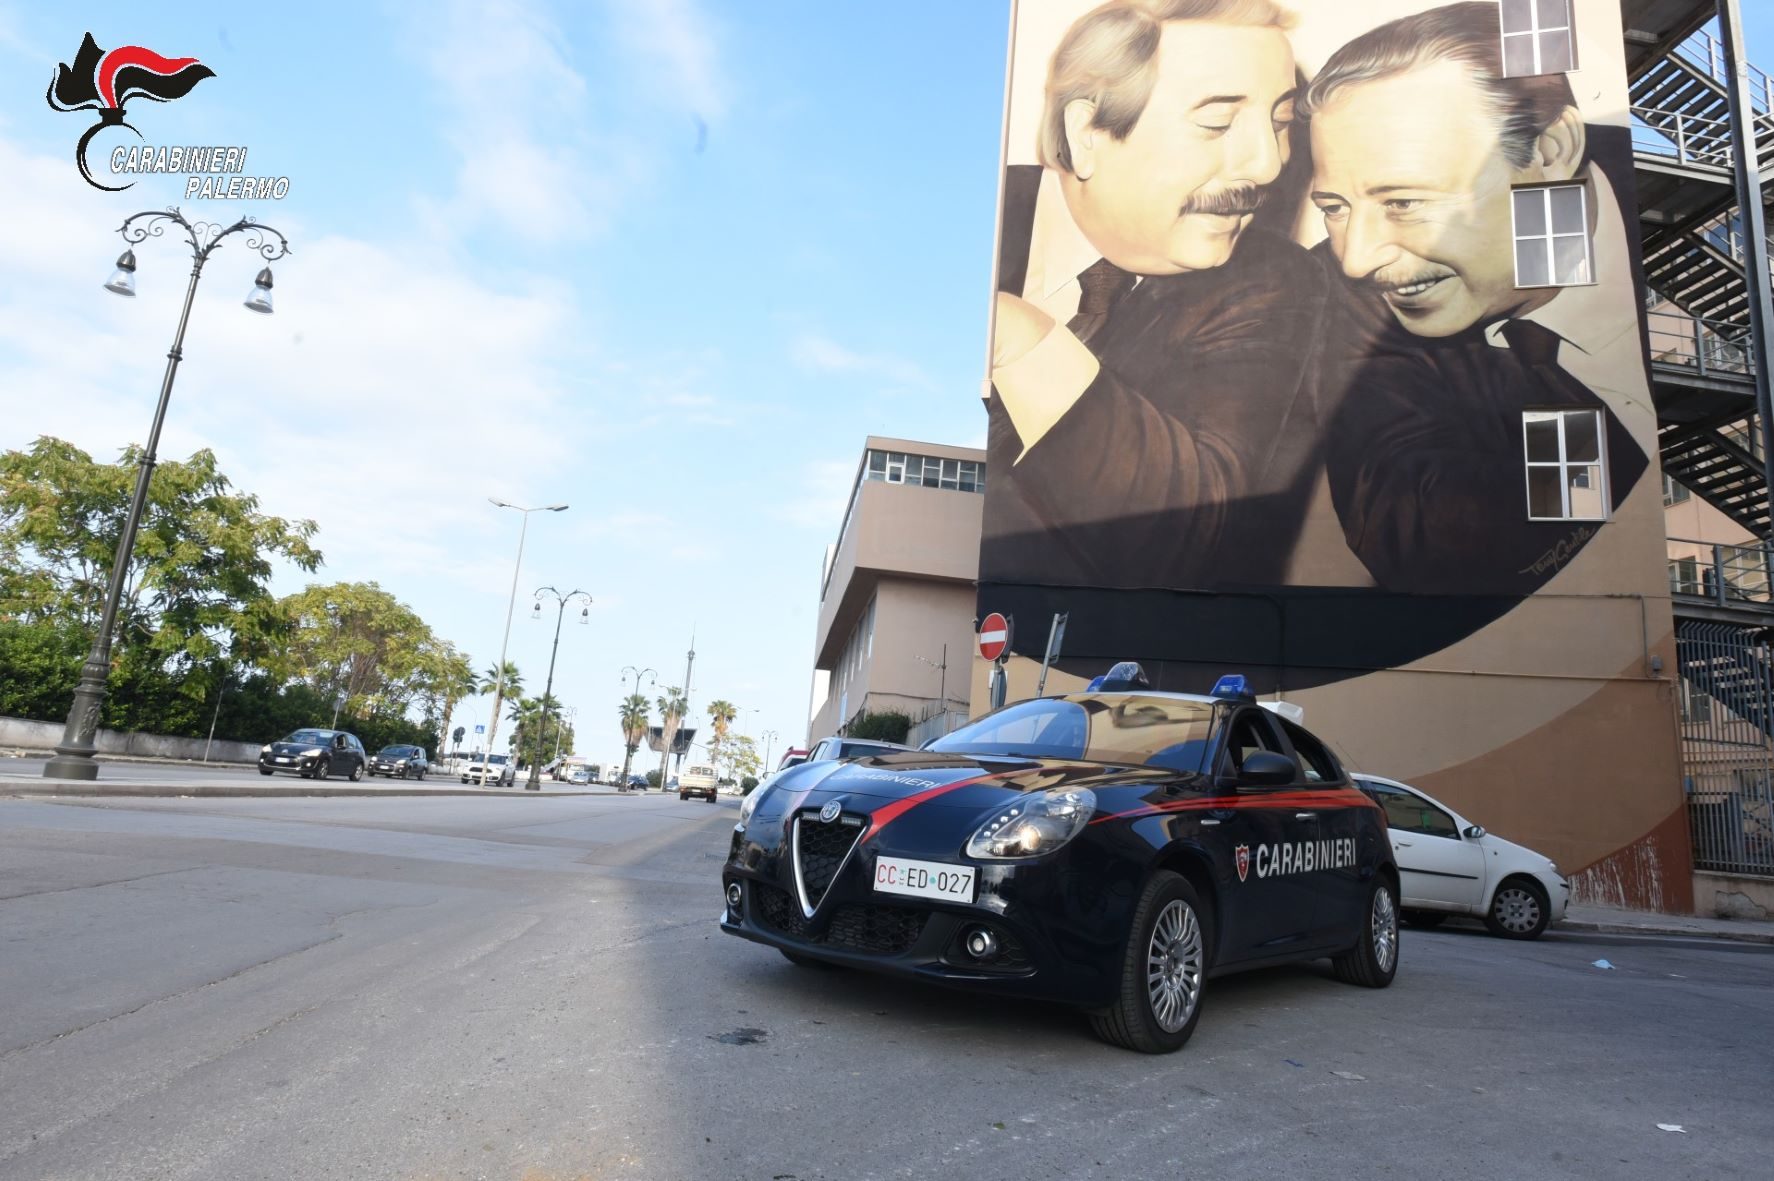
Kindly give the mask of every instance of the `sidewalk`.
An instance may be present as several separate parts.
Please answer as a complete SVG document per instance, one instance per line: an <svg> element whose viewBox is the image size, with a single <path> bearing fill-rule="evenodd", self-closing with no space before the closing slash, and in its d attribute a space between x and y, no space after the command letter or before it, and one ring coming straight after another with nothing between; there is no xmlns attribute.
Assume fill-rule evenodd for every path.
<svg viewBox="0 0 1774 1181"><path fill-rule="evenodd" d="M1604 933L1694 937L1774 945L1774 920L1726 919L1659 914L1594 906L1570 905L1564 920L1552 929Z"/></svg>

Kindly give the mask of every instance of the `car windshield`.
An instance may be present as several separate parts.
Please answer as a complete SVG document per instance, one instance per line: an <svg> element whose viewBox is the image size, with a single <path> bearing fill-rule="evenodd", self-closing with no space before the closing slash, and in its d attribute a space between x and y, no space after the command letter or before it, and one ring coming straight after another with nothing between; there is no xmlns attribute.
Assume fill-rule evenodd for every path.
<svg viewBox="0 0 1774 1181"><path fill-rule="evenodd" d="M1011 705L929 744L928 750L950 753L1066 758L1105 763L1137 763L1196 773L1201 769L1212 729L1213 703L1152 696L1116 695L1036 699Z"/></svg>
<svg viewBox="0 0 1774 1181"><path fill-rule="evenodd" d="M285 743L312 745L324 745L331 742L333 735L331 731L315 729L304 729L294 732L284 739Z"/></svg>
<svg viewBox="0 0 1774 1181"><path fill-rule="evenodd" d="M389 746L382 749L380 754L384 756L397 758L402 757L409 757L413 752L410 746Z"/></svg>
<svg viewBox="0 0 1774 1181"><path fill-rule="evenodd" d="M488 762L492 764L504 764L508 762L510 756L502 755L491 755Z"/></svg>

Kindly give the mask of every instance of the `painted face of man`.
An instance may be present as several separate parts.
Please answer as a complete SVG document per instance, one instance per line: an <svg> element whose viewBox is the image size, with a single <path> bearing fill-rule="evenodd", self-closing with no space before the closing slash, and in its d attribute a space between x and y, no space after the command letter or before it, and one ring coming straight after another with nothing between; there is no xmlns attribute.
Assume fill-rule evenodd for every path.
<svg viewBox="0 0 1774 1181"><path fill-rule="evenodd" d="M1062 179L1072 214L1083 233L1108 260L1135 274L1158 276L1224 265L1288 157L1287 129L1294 117L1295 67L1290 45L1279 29L1196 21L1168 22L1162 29L1152 95L1132 131L1122 141L1087 123L1094 110L1089 103L1075 103L1067 122L1075 172Z"/></svg>
<svg viewBox="0 0 1774 1181"><path fill-rule="evenodd" d="M1422 337L1445 337L1518 311L1537 292L1520 290L1515 283L1511 186L1549 179L1539 158L1524 168L1513 167L1503 154L1497 121L1476 78L1459 63L1441 62L1385 79L1354 85L1339 93L1311 121L1315 171L1313 199L1322 214L1332 248L1347 277L1374 285L1405 329Z"/></svg>

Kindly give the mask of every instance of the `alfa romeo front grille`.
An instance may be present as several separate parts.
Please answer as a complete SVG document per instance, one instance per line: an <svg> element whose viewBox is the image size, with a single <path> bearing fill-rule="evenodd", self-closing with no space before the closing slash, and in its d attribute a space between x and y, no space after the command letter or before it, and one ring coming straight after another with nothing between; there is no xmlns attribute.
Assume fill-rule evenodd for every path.
<svg viewBox="0 0 1774 1181"><path fill-rule="evenodd" d="M823 900L832 883L859 839L863 830L861 817L841 815L829 822L822 821L817 813L805 812L796 815L792 835L794 870L797 888L804 913L810 917Z"/></svg>

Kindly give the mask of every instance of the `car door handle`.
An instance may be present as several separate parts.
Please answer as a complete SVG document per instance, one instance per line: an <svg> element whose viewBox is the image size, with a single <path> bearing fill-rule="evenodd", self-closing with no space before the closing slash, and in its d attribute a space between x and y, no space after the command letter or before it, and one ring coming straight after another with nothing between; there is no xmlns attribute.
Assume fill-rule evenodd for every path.
<svg viewBox="0 0 1774 1181"><path fill-rule="evenodd" d="M1393 841L1395 848L1406 848L1413 847L1412 842L1397 841Z"/></svg>
<svg viewBox="0 0 1774 1181"><path fill-rule="evenodd" d="M1303 811L1294 813L1295 820L1305 820L1316 819L1319 813L1312 811Z"/></svg>

